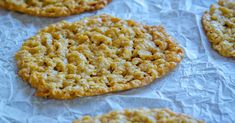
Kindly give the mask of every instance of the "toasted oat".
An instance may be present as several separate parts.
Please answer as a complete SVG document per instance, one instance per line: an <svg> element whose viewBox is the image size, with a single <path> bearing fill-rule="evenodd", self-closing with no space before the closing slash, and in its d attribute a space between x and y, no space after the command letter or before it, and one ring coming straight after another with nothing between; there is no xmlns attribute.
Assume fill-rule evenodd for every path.
<svg viewBox="0 0 235 123"><path fill-rule="evenodd" d="M178 114L168 109L148 109L144 108L146 109L136 109L128 110L128 109L121 111L113 111L107 114L105 114L98 116L93 117L87 116L85 116L80 119L73 121L73 123L204 123L204 122L193 118L183 114Z"/></svg>
<svg viewBox="0 0 235 123"><path fill-rule="evenodd" d="M77 97L97 95L116 91L120 91L140 87L149 84L157 78L160 78L174 68L182 59L183 55L183 51L164 30L162 26L146 26L135 22L131 20L122 20L118 18L107 15L98 15L100 16L89 17L73 23L65 22L61 22L47 27L43 29L24 43L21 49L16 55L17 64L19 69L19 74L24 80L29 82L32 86L36 88L36 95L39 96L60 99L68 99Z"/></svg>
<svg viewBox="0 0 235 123"><path fill-rule="evenodd" d="M0 0L0 7L19 12L25 13L36 16L53 17L69 16L70 15L79 14L88 11L92 11L100 9L107 5L108 3L112 1L113 0Z"/></svg>
<svg viewBox="0 0 235 123"><path fill-rule="evenodd" d="M212 47L216 50L223 56L227 57L231 57L235 58L235 1L233 0L219 0L218 4L211 5L210 10L209 12L205 12L204 16L202 18L202 22L207 36L209 40L212 44Z"/></svg>

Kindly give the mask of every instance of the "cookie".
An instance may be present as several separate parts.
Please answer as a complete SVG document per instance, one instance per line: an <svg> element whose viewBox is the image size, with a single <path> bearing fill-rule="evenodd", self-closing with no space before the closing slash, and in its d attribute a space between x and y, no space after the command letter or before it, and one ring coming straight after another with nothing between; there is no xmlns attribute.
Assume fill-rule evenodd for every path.
<svg viewBox="0 0 235 123"><path fill-rule="evenodd" d="M36 16L53 17L57 17L66 16L83 13L83 12L92 11L100 9L104 7L110 2L113 0L0 0L0 7L10 10L11 10L28 14Z"/></svg>
<svg viewBox="0 0 235 123"><path fill-rule="evenodd" d="M126 90L139 87L144 86L163 76L173 69L182 59L184 54L182 49L165 31L163 27L159 26L148 26L129 20L124 20L108 15L99 15L86 18L76 22L62 22L48 26L40 31L34 36L24 42L22 47L16 54L16 58L19 71L19 76L36 88L36 96L60 99L69 99L79 97L97 95L113 92Z"/></svg>
<svg viewBox="0 0 235 123"><path fill-rule="evenodd" d="M215 49L218 53L222 55L222 56L235 58L235 1L233 0L219 0L218 4L211 5L210 10L203 15L202 19L202 23L207 36L212 45L213 49Z"/></svg>
<svg viewBox="0 0 235 123"><path fill-rule="evenodd" d="M136 109L128 110L128 109L121 111L114 111L110 112L107 114L105 114L93 117L87 116L85 116L80 119L73 121L73 123L204 123L204 122L188 116L183 114L178 114L168 109L148 109L144 108L146 109Z"/></svg>

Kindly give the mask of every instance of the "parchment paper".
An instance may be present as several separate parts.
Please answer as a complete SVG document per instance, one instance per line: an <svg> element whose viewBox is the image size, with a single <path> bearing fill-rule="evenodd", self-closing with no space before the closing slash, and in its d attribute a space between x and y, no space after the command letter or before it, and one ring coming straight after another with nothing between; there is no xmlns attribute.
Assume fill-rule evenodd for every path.
<svg viewBox="0 0 235 123"><path fill-rule="evenodd" d="M219 55L212 48L206 37L202 28L200 19L204 11L208 9L211 4L217 2L214 0L113 0L113 2L103 9L96 12L55 19L49 18L41 18L7 11L0 8L0 123L69 123L74 119L88 114L92 116L108 112L112 110L120 110L126 108L139 108L143 107L156 108L169 108L174 111L188 114L192 116L210 123L230 123L235 122L235 59L226 58ZM61 101L48 99L44 99L33 96L34 89L32 88L17 75L17 70L14 55L19 49L23 41L34 35L40 29L50 24L63 20L76 21L85 16L89 16L102 13L107 13L125 19L130 19L147 24L154 25L164 25L168 32L175 37L180 45L184 48L186 55L183 61L175 70L161 79L156 80L153 84L142 88L121 92L92 97L78 98L73 100Z"/></svg>

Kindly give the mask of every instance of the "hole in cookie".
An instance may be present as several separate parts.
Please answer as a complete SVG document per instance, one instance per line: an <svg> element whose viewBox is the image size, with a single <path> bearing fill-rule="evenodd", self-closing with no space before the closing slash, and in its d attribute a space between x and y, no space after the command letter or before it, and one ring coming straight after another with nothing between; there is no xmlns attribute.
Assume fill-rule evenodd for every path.
<svg viewBox="0 0 235 123"><path fill-rule="evenodd" d="M96 77L98 75L90 75L90 77Z"/></svg>
<svg viewBox="0 0 235 123"><path fill-rule="evenodd" d="M226 22L223 26L227 28L229 27L229 26Z"/></svg>
<svg viewBox="0 0 235 123"><path fill-rule="evenodd" d="M115 69L113 65L111 65L108 70L111 72L109 73L113 73L113 72Z"/></svg>
<svg viewBox="0 0 235 123"><path fill-rule="evenodd" d="M63 65L58 63L54 68L55 71L61 72L65 71L63 69Z"/></svg>
<svg viewBox="0 0 235 123"><path fill-rule="evenodd" d="M64 89L64 87L59 87L60 90Z"/></svg>
<svg viewBox="0 0 235 123"><path fill-rule="evenodd" d="M43 67L46 68L48 66L46 62L44 61L42 64Z"/></svg>
<svg viewBox="0 0 235 123"><path fill-rule="evenodd" d="M109 87L111 87L110 83L105 83L107 87L111 88Z"/></svg>

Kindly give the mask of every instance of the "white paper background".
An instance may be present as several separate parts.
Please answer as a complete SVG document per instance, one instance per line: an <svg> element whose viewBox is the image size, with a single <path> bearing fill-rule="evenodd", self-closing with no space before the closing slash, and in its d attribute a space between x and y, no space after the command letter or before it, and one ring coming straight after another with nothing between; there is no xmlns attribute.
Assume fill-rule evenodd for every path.
<svg viewBox="0 0 235 123"><path fill-rule="evenodd" d="M235 59L231 59L219 56L211 47L202 29L200 19L202 14L211 4L217 2L214 0L115 0L104 9L96 12L56 19L35 17L8 11L0 9L0 123L69 123L74 119L86 114L93 115L101 114L113 110L119 110L125 108L154 107L163 108L167 107L177 112L185 113L197 118L202 119L210 123L218 123L222 122L230 123L235 122ZM186 56L179 66L172 72L148 86L141 88L128 91L92 97L79 98L72 100L65 101L51 100L44 99L33 96L34 89L30 87L27 83L22 81L17 75L17 70L14 58L14 54L19 50L23 41L32 36L40 29L52 23L58 22L62 20L75 21L83 17L101 13L108 13L126 19L133 19L139 22L152 25L157 25L161 24L165 26L168 32L174 36L186 52Z"/></svg>

